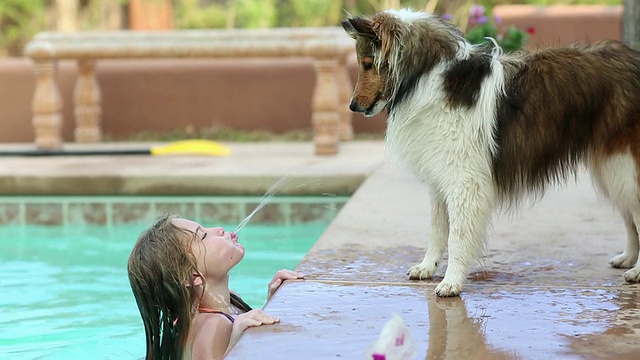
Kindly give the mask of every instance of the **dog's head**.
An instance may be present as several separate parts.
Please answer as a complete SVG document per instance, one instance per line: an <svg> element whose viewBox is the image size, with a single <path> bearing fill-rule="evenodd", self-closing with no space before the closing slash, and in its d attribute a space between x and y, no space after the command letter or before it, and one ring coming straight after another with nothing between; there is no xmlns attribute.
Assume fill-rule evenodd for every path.
<svg viewBox="0 0 640 360"><path fill-rule="evenodd" d="M359 69L359 74L350 105L351 111L363 113L367 116L372 116L381 112L388 104L394 102L402 89L409 89L406 83L415 83L420 76L432 69L436 63L455 57L461 42L464 43L461 32L456 28L431 14L406 10L388 10L376 14L369 18L361 17L353 17L343 21L342 26L349 35L356 40L356 50Z"/></svg>
<svg viewBox="0 0 640 360"><path fill-rule="evenodd" d="M354 17L343 21L342 25L347 33L356 40L356 51L359 70L357 83L356 83L350 105L351 111L363 113L367 116L372 116L381 112L387 106L389 95L388 83L389 77L388 61L383 58L382 48L390 49L393 35L381 21L359 17ZM390 16L388 21L394 21Z"/></svg>

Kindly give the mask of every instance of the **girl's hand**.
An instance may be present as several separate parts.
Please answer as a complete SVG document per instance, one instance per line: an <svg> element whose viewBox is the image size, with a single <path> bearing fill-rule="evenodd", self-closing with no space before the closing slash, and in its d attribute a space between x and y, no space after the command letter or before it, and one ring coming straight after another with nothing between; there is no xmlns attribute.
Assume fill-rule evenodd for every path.
<svg viewBox="0 0 640 360"><path fill-rule="evenodd" d="M286 269L282 269L277 271L273 278L268 286L268 300L272 296L285 280L301 279L305 278L303 274L290 270Z"/></svg>
<svg viewBox="0 0 640 360"><path fill-rule="evenodd" d="M238 315L235 320L233 326L233 332L239 331L240 333L245 331L248 327L255 327L263 325L267 325L276 323L280 321L280 319L274 316L270 315L266 313L261 309L254 309L248 312Z"/></svg>
<svg viewBox="0 0 640 360"><path fill-rule="evenodd" d="M233 323L232 331L227 349L225 355L235 346L242 334L247 328L277 323L281 320L274 316L269 315L260 309L255 309L246 313L242 313L236 317Z"/></svg>

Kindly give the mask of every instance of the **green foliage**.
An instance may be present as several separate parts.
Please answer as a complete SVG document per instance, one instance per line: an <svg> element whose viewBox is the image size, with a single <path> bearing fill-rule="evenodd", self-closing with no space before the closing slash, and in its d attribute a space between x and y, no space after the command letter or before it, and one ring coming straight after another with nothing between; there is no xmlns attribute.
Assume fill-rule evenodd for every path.
<svg viewBox="0 0 640 360"><path fill-rule="evenodd" d="M621 5L623 0L340 0L172 0L174 6L175 22L177 28L223 28L227 27L246 28L310 26L335 26L345 17L346 12L359 15L370 15L384 6L397 5L419 9L436 4L436 13L452 12L456 6L466 11L469 2L483 5L490 10L494 5L511 4L553 5L558 4L588 4ZM46 28L55 22L54 0L0 0L0 55L8 54L13 56L22 55L23 47L37 32L53 28ZM512 28L501 29L494 23L497 41L507 50L517 48L525 43L527 34ZM99 7L100 1L117 1L124 5L130 0L79 0L84 13L90 8L93 12L88 22L80 28L84 30L92 30L98 26L100 16ZM484 42L484 37L494 31L485 25L476 27L461 28L468 30L468 36L473 43ZM466 15L459 18L457 24L466 24Z"/></svg>
<svg viewBox="0 0 640 360"><path fill-rule="evenodd" d="M527 43L528 37L526 33L518 29L514 26L509 26L506 31L503 37L499 41L500 46L504 49L505 52L511 52L516 51L520 49Z"/></svg>
<svg viewBox="0 0 640 360"><path fill-rule="evenodd" d="M491 38L495 39L505 52L513 52L519 50L526 44L528 37L524 31L518 29L514 26L510 26L502 33L498 33L496 26L490 23L486 23L475 27L468 31L464 36L473 44L490 44L491 42L485 38Z"/></svg>
<svg viewBox="0 0 640 360"><path fill-rule="evenodd" d="M235 21L236 27L245 28L267 28L276 26L277 13L276 2L275 0L237 0L235 3Z"/></svg>
<svg viewBox="0 0 640 360"><path fill-rule="evenodd" d="M181 0L176 2L175 7L177 16L176 23L179 28L256 28L279 27L315 26L337 25L344 15L342 12L344 4L340 1L316 0L229 0L225 2L211 2L205 5L199 0Z"/></svg>
<svg viewBox="0 0 640 360"><path fill-rule="evenodd" d="M276 26L277 13L276 0L230 0L226 2L214 2L202 5L200 0L180 0L175 5L176 15L176 23L178 28L204 29L209 28L263 28Z"/></svg>
<svg viewBox="0 0 640 360"><path fill-rule="evenodd" d="M470 10L469 23L465 36L472 44L489 44L492 42L486 38L495 39L499 46L506 52L513 52L519 50L527 43L528 39L527 33L513 26L503 28L501 25L501 20L494 17L489 17L485 12L485 7L478 5L473 5Z"/></svg>
<svg viewBox="0 0 640 360"><path fill-rule="evenodd" d="M324 26L328 24L335 25L340 22L342 15L342 4L338 1L312 0L289 0L288 2L292 10L294 16L289 22L288 26Z"/></svg>
<svg viewBox="0 0 640 360"><path fill-rule="evenodd" d="M218 4L212 4L205 6L200 6L200 0L180 0L175 4L176 18L176 24L178 28L198 29L209 28L222 28L226 27L227 19L227 12L225 6Z"/></svg>
<svg viewBox="0 0 640 360"><path fill-rule="evenodd" d="M29 41L33 35L42 29L45 18L45 0L0 0L0 49L4 49L8 55L15 56L21 55L22 49L25 43Z"/></svg>
<svg viewBox="0 0 640 360"><path fill-rule="evenodd" d="M486 23L469 30L464 36L473 44L480 44L485 42L487 37L496 38L497 34L496 27L492 24Z"/></svg>
<svg viewBox="0 0 640 360"><path fill-rule="evenodd" d="M175 141L187 139L204 139L216 141L235 142L307 142L313 140L313 133L312 129L305 129L293 130L282 133L276 133L264 130L244 130L234 129L219 125L202 128L197 128L189 125L184 127L174 129L170 131L143 131L134 133L124 136L115 137L108 134L104 134L104 141L135 142L160 141ZM383 139L384 134L380 132L374 133L365 133L359 132L354 134L354 140L369 141L374 140L378 141Z"/></svg>

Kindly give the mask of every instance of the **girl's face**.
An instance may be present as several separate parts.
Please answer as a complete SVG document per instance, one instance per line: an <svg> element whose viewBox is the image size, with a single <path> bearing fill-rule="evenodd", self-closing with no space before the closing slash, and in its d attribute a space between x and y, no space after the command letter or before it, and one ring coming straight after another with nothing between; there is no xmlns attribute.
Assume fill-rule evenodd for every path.
<svg viewBox="0 0 640 360"><path fill-rule="evenodd" d="M223 228L219 227L207 228L193 221L186 219L176 219L172 222L177 226L187 230L195 234L195 239L191 244L191 249L196 259L198 271L206 277L212 277L216 278L228 275L229 270L239 262L244 257L245 251L244 247L239 243L236 234L232 232L226 232Z"/></svg>

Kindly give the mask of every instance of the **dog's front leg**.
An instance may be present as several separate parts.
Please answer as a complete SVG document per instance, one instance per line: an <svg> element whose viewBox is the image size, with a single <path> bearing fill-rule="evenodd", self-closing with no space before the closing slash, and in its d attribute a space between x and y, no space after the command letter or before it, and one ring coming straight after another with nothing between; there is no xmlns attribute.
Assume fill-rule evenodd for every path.
<svg viewBox="0 0 640 360"><path fill-rule="evenodd" d="M624 221L627 232L627 239L626 248L622 254L620 254L609 260L610 267L618 268L630 268L634 267L638 260L640 248L638 231L633 216L630 212L623 212Z"/></svg>
<svg viewBox="0 0 640 360"><path fill-rule="evenodd" d="M640 273L639 248L637 226L640 222L640 217L634 213L630 221L628 215L625 219L625 224L627 225L628 237L626 250L619 257L626 257L627 264L632 268L624 273L623 277L628 282L635 283L640 282ZM623 265L624 261L622 261Z"/></svg>
<svg viewBox="0 0 640 360"><path fill-rule="evenodd" d="M492 211L494 199L493 188L489 179L485 179L481 177L475 178L468 177L461 179L444 194L449 216L448 259L448 266L444 278L435 291L438 296L447 297L459 295L467 276L469 267L480 257Z"/></svg>
<svg viewBox="0 0 640 360"><path fill-rule="evenodd" d="M412 280L422 280L431 278L434 274L445 250L447 241L449 234L449 218L443 196L438 195L434 192L431 197L432 203L432 220L431 233L426 252L422 262L411 267L407 273Z"/></svg>

